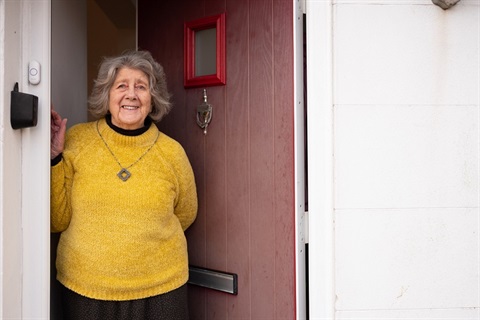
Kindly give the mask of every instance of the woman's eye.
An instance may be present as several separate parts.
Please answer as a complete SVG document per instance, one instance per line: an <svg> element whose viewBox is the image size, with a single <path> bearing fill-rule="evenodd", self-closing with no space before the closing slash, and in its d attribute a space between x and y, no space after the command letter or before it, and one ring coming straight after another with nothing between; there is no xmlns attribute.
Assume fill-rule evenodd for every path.
<svg viewBox="0 0 480 320"><path fill-rule="evenodd" d="M136 88L140 90L146 90L146 87L142 85L137 85Z"/></svg>

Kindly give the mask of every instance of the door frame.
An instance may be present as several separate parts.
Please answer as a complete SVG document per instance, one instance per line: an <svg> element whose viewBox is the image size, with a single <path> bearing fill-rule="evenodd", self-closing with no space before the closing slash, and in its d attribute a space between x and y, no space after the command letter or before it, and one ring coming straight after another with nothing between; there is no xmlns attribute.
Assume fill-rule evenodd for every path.
<svg viewBox="0 0 480 320"><path fill-rule="evenodd" d="M22 252L23 279L21 284L22 292L22 318L49 318L50 264L49 260L50 240L49 206L50 162L49 156L50 86L51 0L37 1L21 0L17 2L4 1L6 15L20 11L21 54L20 59L22 68L19 83L21 91L39 96L38 123L35 128L21 129L21 204L23 243L13 245ZM310 319L334 319L334 265L333 200L333 83L332 0L319 1L305 0L307 19L307 66L308 84L307 97L308 103L307 110L309 179L308 186L309 194L315 196L309 198L309 222L308 226L309 256L309 270L316 270L309 274L309 311ZM302 278L302 241L304 217L301 206L302 192L300 166L302 158L296 148L296 244L297 318L304 319L302 307L305 303ZM28 84L26 67L31 59L39 61L42 67L42 82L35 86ZM9 283L2 277L2 315L16 312L7 310L16 306L7 304L4 292L15 291L18 283ZM303 93L299 93L300 82L299 77L300 71L298 63L298 49L296 49L296 105L301 103ZM298 125L295 130L297 149L301 145L300 130ZM294 18L296 22L295 35L298 45L298 12L296 8ZM295 108L296 125L303 114L299 110L304 108ZM6 200L8 181L4 181L2 197ZM7 246L5 236L2 232L2 247ZM4 254L2 264L11 257ZM5 147L2 151L2 159L6 158ZM20 132L13 132L17 140ZM296 0L295 9L302 1ZM2 211L5 216L5 202ZM313 84L323 84L316 88ZM3 119L4 124L10 119ZM10 130L6 125L4 130Z"/></svg>
<svg viewBox="0 0 480 320"><path fill-rule="evenodd" d="M0 97L3 107L0 116L2 129L0 133L0 173L1 177L0 184L0 213L1 217L0 230L1 253L0 258L1 263L0 268L1 280L0 296L1 300L0 311L0 318L16 318L21 317L22 301L22 292L21 288L22 280L22 239L21 198L20 194L21 188L21 182L14 178L21 176L21 134L10 129L10 111L8 107L10 103L10 92L13 88L14 83L21 78L20 67L20 60L21 40L17 30L21 30L21 11L19 2L7 1L0 0Z"/></svg>
<svg viewBox="0 0 480 320"><path fill-rule="evenodd" d="M333 157L334 153L333 114L333 0L306 0L307 52L307 116L308 182L308 217L309 255L308 259L309 279L309 319L335 319L334 262L334 167Z"/></svg>
<svg viewBox="0 0 480 320"><path fill-rule="evenodd" d="M1 223L3 230L1 242L2 246L2 271L9 271L2 274L2 296L1 317L10 318L49 318L50 265L49 257L50 249L50 128L50 17L51 0L36 1L20 0L18 1L2 1L6 24L4 34L5 39L2 50L10 60L2 66L1 70L4 81L1 95L5 106L2 120L4 132L2 137L4 145L0 152L2 167L2 187L1 202L3 219ZM38 115L36 127L13 130L10 125L10 95L14 82L18 82L20 91L38 96ZM34 86L28 82L28 63L33 60L39 61L41 68L41 82ZM5 51L15 49L15 57ZM15 270L11 267L12 263L16 265Z"/></svg>
<svg viewBox="0 0 480 320"><path fill-rule="evenodd" d="M38 96L38 123L36 127L28 129L22 129L22 211L23 223L23 253L22 318L49 318L50 284L50 126L50 110L51 100L50 96L51 43L51 0L37 1L30 1L22 0L22 46L23 76L28 73L27 67L30 60L37 60L41 66L41 82L37 85L30 85L26 76L22 79L24 91Z"/></svg>

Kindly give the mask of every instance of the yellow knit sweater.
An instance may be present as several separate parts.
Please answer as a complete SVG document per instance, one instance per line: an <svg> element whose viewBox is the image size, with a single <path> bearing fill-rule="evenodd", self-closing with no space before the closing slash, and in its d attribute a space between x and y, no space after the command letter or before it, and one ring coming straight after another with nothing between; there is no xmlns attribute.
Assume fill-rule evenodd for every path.
<svg viewBox="0 0 480 320"><path fill-rule="evenodd" d="M135 136L123 135L115 131L103 119L98 121L98 129L112 151L123 167L130 166L158 139L152 149L130 168L131 176L127 181L122 181L117 175L121 168L101 139L97 131L97 122L76 125L67 132L65 148L61 162L51 168L51 232L62 232L57 250L57 278L66 287L86 297L102 300L133 300L161 294L182 286L188 279L187 243L183 232L194 222L197 211L197 196L192 168L182 147L175 141L162 133L153 125L143 134Z"/></svg>

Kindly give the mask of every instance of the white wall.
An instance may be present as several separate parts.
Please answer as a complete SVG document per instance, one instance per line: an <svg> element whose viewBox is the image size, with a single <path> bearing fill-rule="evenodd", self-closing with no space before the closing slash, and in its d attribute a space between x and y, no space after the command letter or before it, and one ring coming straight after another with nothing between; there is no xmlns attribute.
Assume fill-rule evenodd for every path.
<svg viewBox="0 0 480 320"><path fill-rule="evenodd" d="M456 317L471 319L478 315L479 299L479 83L479 23L480 19L478 2L464 1L446 12L426 1L381 1L382 5L337 0L334 10L334 77L335 213L336 221L335 244L335 278L337 318L373 318L421 316L426 317Z"/></svg>
<svg viewBox="0 0 480 320"><path fill-rule="evenodd" d="M331 28L332 50L332 110L331 114L333 155L332 164L333 219L332 224L334 312L336 319L480 319L479 235L480 231L479 146L480 46L480 5L478 0L463 0L446 12L428 0L336 0L331 3ZM321 83L312 83L309 76L309 90L324 90ZM328 120L309 118L309 124L328 124ZM314 255L328 265L328 260L318 251ZM328 216L328 212L310 212L310 216L317 214ZM320 199L329 194L318 193L312 196ZM320 164L321 159L314 164L310 158L309 168ZM317 225L317 231L328 227ZM323 301L310 301L315 305Z"/></svg>

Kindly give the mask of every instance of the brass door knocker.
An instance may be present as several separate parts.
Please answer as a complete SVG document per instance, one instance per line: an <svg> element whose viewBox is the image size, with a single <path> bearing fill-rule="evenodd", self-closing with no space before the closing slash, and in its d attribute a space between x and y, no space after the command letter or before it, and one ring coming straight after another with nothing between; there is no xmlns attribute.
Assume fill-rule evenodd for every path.
<svg viewBox="0 0 480 320"><path fill-rule="evenodd" d="M197 107L197 113L196 120L197 118L197 123L204 131L205 136L207 133L207 128L212 118L212 115L213 111L212 107L207 101L207 96L206 89L204 89L203 92L203 103Z"/></svg>

